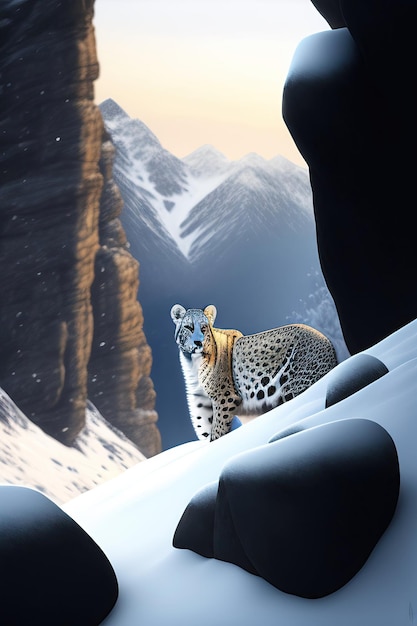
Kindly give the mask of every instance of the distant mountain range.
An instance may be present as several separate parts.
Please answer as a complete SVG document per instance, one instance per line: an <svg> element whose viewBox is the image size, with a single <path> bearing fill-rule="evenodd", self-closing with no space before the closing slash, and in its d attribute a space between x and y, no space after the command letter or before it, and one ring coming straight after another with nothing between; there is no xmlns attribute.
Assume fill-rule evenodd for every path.
<svg viewBox="0 0 417 626"><path fill-rule="evenodd" d="M121 217L130 245L130 251L140 262L140 284L139 299L144 311L146 336L153 353L152 377L157 393L157 408L164 447L169 447L195 437L188 420L184 389L169 311L176 301L187 307L201 308L214 303L218 309L217 326L237 329L248 334L296 321L303 321L323 331L334 341L342 359L346 354L335 309L322 277L316 249L315 226L308 172L280 156L267 160L256 154L250 154L237 161L230 161L212 146L203 146L183 159L177 158L164 148L143 122L131 119L114 100L107 100L100 105L105 124L116 148L114 175L125 203Z"/></svg>
<svg viewBox="0 0 417 626"><path fill-rule="evenodd" d="M117 148L117 155L114 174L126 203L125 219L130 220L135 227L154 236L141 243L147 248L157 242L171 252L175 251L192 263L212 257L214 247L221 256L232 231L235 242L253 228L260 232L278 222L282 223L284 212L286 225L295 230L313 220L310 187L307 172L280 156L267 161L257 154L249 154L238 161L230 161L212 146L203 146L181 160L163 148L158 140L142 121L132 119L112 100L106 100L100 107L107 127Z"/></svg>

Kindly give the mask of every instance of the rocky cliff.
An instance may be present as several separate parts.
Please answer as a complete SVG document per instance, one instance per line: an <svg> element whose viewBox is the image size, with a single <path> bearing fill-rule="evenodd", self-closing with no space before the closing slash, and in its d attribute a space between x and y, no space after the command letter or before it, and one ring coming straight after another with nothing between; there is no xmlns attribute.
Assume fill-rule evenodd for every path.
<svg viewBox="0 0 417 626"><path fill-rule="evenodd" d="M92 350L89 364L88 395L100 412L149 455L159 452L161 444L158 430L156 426L157 415L154 409L155 401L155 391L150 376L152 361L151 350L143 333L143 313L137 298L139 283L138 271L139 265L129 252L125 233L119 218L123 203L119 190L112 177L115 149L108 135L104 132L100 165L104 182L100 205L99 233L100 245L95 261L95 276L92 287L92 296L94 327Z"/></svg>
<svg viewBox="0 0 417 626"><path fill-rule="evenodd" d="M417 166L417 120L415 112L415 94L417 83L415 68L415 24L417 20L417 3L404 0L381 2L370 0L312 0L332 28L302 40L296 49L285 84L283 98L283 115L297 145L309 166L315 213L317 239L322 271L337 308L346 344L352 354L369 348L417 317L416 263L417 253L414 224L415 216L415 174Z"/></svg>
<svg viewBox="0 0 417 626"><path fill-rule="evenodd" d="M2 106L0 114L1 176L0 199L0 258L2 273L0 308L0 384L32 421L61 442L71 445L84 425L88 388L94 401L101 399L101 409L105 417L127 433L146 455L160 450L159 433L155 425L154 394L149 375L151 357L142 330L142 313L135 300L138 284L138 268L126 249L124 234L117 218L121 203L112 183L108 140L104 137L101 114L93 101L93 83L98 74L94 32L92 24L94 0L4 0L0 7L0 79ZM106 383L96 392L92 382L95 376Z"/></svg>

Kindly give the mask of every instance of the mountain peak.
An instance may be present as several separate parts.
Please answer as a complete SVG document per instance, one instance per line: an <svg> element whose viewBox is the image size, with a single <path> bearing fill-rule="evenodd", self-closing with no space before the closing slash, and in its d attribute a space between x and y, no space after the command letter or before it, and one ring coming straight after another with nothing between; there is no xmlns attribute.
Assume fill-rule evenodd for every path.
<svg viewBox="0 0 417 626"><path fill-rule="evenodd" d="M196 158L200 156L212 156L223 160L228 161L227 157L221 152L211 144L204 144L196 149L184 158L183 160L187 160Z"/></svg>
<svg viewBox="0 0 417 626"><path fill-rule="evenodd" d="M103 115L108 119L120 118L127 119L129 118L129 116L120 105L110 98L108 98L99 104L99 107Z"/></svg>
<svg viewBox="0 0 417 626"><path fill-rule="evenodd" d="M182 159L190 169L195 176L210 176L225 172L231 167L232 162L221 152L211 145L206 144L194 150L194 151Z"/></svg>
<svg viewBox="0 0 417 626"><path fill-rule="evenodd" d="M265 167L267 162L265 158L256 153L252 152L247 154L237 161L238 164L241 165L253 167Z"/></svg>
<svg viewBox="0 0 417 626"><path fill-rule="evenodd" d="M113 100L109 98L99 105L105 124L111 135L117 137L118 141L124 143L130 153L134 154L139 158L148 161L152 158L161 153L163 149L157 137L141 120L132 118Z"/></svg>

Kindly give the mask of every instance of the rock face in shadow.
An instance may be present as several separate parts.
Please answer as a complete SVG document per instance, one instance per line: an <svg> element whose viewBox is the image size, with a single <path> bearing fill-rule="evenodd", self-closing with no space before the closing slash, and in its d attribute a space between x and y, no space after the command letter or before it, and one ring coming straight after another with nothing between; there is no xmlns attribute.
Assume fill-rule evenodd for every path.
<svg viewBox="0 0 417 626"><path fill-rule="evenodd" d="M409 227L414 218L416 155L417 130L414 95L417 83L414 67L417 3L406 0L384 3L373 0L313 0L330 25L344 26L312 35L299 44L290 67L284 90L283 115L296 143L309 166L313 194L319 255L324 277L335 302L347 347L351 354L362 351L386 337L417 317L417 292L415 288L416 247L414 229ZM386 81L387 76L395 77L395 81Z"/></svg>
<svg viewBox="0 0 417 626"><path fill-rule="evenodd" d="M193 550L199 554L229 562L263 578L280 590L304 598L320 598L339 590L360 571L390 523L396 509L400 486L400 472L396 447L389 433L377 423L367 419L356 418L338 420L281 437L268 444L240 453L230 459L222 469L218 485L211 483L194 495L181 517L173 538L174 547Z"/></svg>
<svg viewBox="0 0 417 626"><path fill-rule="evenodd" d="M91 293L96 263L100 268L109 264L107 244L100 246L99 225L107 221L100 213L103 178L99 165L102 148L103 123L100 112L93 102L93 82L99 75L93 25L93 0L77 0L59 3L46 0L5 0L0 6L0 70L2 90L2 106L0 114L1 169L0 210L0 259L2 270L2 296L0 302L0 384L32 421L61 442L71 445L84 424L87 396L87 373L93 339L93 311ZM128 345L137 340L141 348L141 355L132 366L139 387L145 371L145 411L152 411L153 392L148 378L150 357L143 335L138 332L130 334ZM119 291L118 302L137 285L137 265L125 278L119 271L119 281L110 288ZM131 327L142 327L140 309L130 310ZM135 422L138 418L135 403L129 402L133 412L128 420ZM133 395L141 400L142 388L136 388ZM116 416L117 426L124 431L124 423ZM118 259L127 258L127 250L121 250ZM104 413L107 419L112 422L112 415ZM126 324L120 335L128 333ZM124 375L130 377L125 366Z"/></svg>
<svg viewBox="0 0 417 626"><path fill-rule="evenodd" d="M104 132L100 165L104 180L99 223L100 246L95 263L95 278L92 288L92 297L94 321L94 334L89 369L88 396L105 417L121 430L149 457L161 450L160 434L156 426L157 415L154 409L156 396L150 376L152 361L151 350L144 337L142 309L137 299L139 263L129 254L125 232L119 219L123 204L119 190L112 178L112 172L115 149L108 135Z"/></svg>

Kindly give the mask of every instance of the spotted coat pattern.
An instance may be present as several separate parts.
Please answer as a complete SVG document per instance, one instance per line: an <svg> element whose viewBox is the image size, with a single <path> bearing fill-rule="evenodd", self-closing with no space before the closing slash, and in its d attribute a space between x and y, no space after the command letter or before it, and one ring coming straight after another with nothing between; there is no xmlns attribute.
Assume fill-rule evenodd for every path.
<svg viewBox="0 0 417 626"><path fill-rule="evenodd" d="M292 324L252 335L244 336L239 331L218 329L213 326L217 311L213 304L205 309L186 309L180 305L174 305L171 310L171 316L176 326L175 337L179 348L180 358L186 385L187 397L191 420L198 437L204 439L214 440L229 432L234 414L257 416L299 395L333 368L338 363L335 352L330 340L317 330L303 324Z"/></svg>

